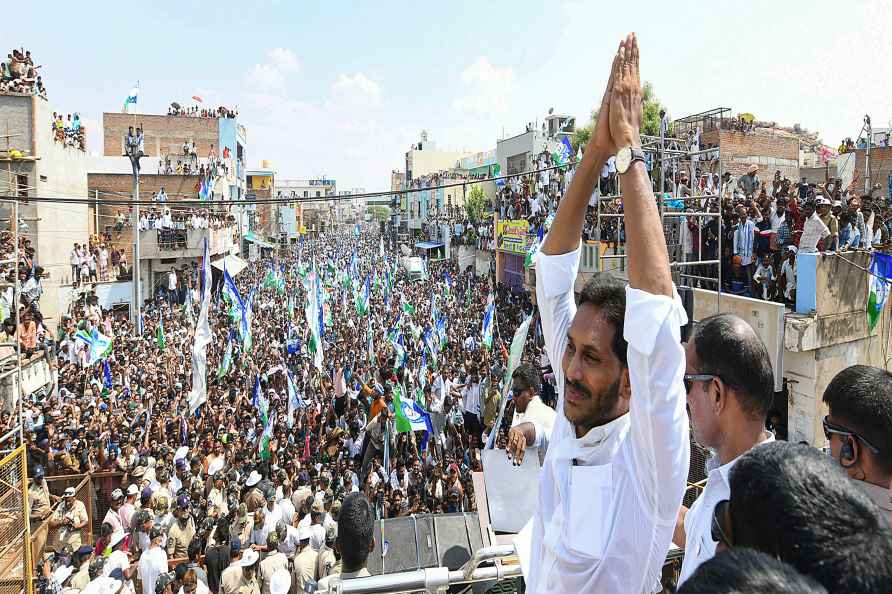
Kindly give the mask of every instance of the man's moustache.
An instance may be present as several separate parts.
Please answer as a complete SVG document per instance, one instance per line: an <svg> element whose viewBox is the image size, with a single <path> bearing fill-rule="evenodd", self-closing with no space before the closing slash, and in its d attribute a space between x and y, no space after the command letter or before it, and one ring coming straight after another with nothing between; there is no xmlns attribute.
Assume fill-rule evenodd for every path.
<svg viewBox="0 0 892 594"><path fill-rule="evenodd" d="M590 390L582 384L576 381L570 380L566 380L566 385L573 388L576 391L584 395L585 397L590 398L591 394Z"/></svg>

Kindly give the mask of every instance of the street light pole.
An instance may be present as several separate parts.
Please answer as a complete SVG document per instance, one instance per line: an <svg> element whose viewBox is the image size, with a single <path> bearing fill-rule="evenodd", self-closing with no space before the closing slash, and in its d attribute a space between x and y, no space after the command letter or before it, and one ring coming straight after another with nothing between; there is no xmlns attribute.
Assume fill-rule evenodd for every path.
<svg viewBox="0 0 892 594"><path fill-rule="evenodd" d="M139 192L139 173L140 169L139 160L142 156L142 130L140 126L135 137L129 132L125 139L126 152L131 161L134 183L133 197L134 201L133 209L134 219L132 227L134 239L134 249L132 267L132 279L133 293L130 313L134 337L138 337L140 333L141 290L140 275L140 236L139 221L140 217Z"/></svg>

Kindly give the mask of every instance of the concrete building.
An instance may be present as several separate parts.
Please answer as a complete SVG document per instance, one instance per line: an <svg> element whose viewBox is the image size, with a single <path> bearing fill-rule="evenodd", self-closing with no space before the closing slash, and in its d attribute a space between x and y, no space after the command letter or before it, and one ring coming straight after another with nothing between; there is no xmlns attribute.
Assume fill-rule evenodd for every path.
<svg viewBox="0 0 892 594"><path fill-rule="evenodd" d="M295 207L299 206L299 210L295 212L295 217L300 220L308 232L318 231L324 229L326 225L331 225L336 219L333 201L326 199L337 195L337 185L336 180L324 178L314 179L288 179L277 180L276 189L284 197L290 197L295 199Z"/></svg>
<svg viewBox="0 0 892 594"><path fill-rule="evenodd" d="M278 219L278 205L268 203L256 202L271 199L278 196L274 171L265 160L261 169L250 169L246 171L247 201L251 205L247 207L251 215L250 231L260 236L277 242L279 238Z"/></svg>
<svg viewBox="0 0 892 594"><path fill-rule="evenodd" d="M129 159L122 156L124 139L130 126L143 127L145 156L141 159L140 200L149 201L160 197L162 188L167 201L141 210L160 214L167 207L174 213L183 213L195 207L179 208L176 203L185 200L199 200L202 184L209 188L206 208L220 214L231 214L233 223L217 229L175 229L170 231L144 230L140 236L140 260L141 302L163 287L170 269L182 270L200 262L204 238L208 237L211 256L216 257L240 252L237 238L248 233L246 208L214 206L214 200L245 200L246 196L246 131L235 118L174 116L168 115L103 113L103 157L89 159L88 182L91 197L100 199L98 206L91 209L91 221L96 231L121 252L126 262L134 263L132 209L125 206L102 204L102 198L133 195L133 178ZM212 174L199 175L200 169L211 170Z"/></svg>
<svg viewBox="0 0 892 594"><path fill-rule="evenodd" d="M438 150L435 142L429 139L428 131L421 131L419 142L413 144L411 149L405 153L405 181L408 183L415 179L429 174L456 168L460 159L468 155L468 151L446 151Z"/></svg>
<svg viewBox="0 0 892 594"><path fill-rule="evenodd" d="M51 130L53 109L47 101L36 96L0 95L0 118L3 128L0 138L0 193L28 197L59 197L88 198L87 173L88 156L82 151L55 141ZM41 299L41 311L48 326L54 329L67 305L63 303L60 294L61 286L70 282L71 270L68 258L74 243L87 244L90 228L88 206L84 204L33 203L19 205L20 233L27 238L35 249L37 263L45 269L47 276L42 282L44 293ZM12 205L4 204L0 209L0 227L8 229L12 215ZM23 156L13 158L10 151L18 151Z"/></svg>

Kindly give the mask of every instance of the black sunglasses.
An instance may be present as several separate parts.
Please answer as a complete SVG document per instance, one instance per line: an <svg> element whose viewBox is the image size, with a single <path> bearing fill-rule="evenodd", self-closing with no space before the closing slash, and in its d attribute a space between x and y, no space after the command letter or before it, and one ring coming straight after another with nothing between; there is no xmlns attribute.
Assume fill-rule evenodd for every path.
<svg viewBox="0 0 892 594"><path fill-rule="evenodd" d="M829 414L823 418L822 422L825 438L829 441L832 434L836 434L845 437L851 437L856 439L863 443L873 454L880 454L880 449L875 446L871 442L861 435L844 427L832 423L828 420Z"/></svg>
<svg viewBox="0 0 892 594"><path fill-rule="evenodd" d="M732 547L732 541L724 528L725 512L729 504L729 500L725 499L719 501L714 507L711 526L711 537L714 542L723 544L728 548Z"/></svg>
<svg viewBox="0 0 892 594"><path fill-rule="evenodd" d="M702 381L710 381L714 379L721 379L720 376L713 374L685 374L683 377L684 386L685 386L686 393L689 393L693 385L693 382Z"/></svg>

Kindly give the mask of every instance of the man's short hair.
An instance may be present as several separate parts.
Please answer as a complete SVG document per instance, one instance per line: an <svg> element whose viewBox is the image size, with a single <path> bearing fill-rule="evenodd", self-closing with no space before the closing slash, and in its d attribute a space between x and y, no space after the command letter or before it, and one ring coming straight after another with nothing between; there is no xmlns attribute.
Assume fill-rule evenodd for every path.
<svg viewBox="0 0 892 594"><path fill-rule="evenodd" d="M735 390L740 407L750 417L764 419L772 406L774 391L774 375L768 351L764 344L744 320L732 314L724 313L707 317L695 326L693 339L699 373L719 376L721 380Z"/></svg>
<svg viewBox="0 0 892 594"><path fill-rule="evenodd" d="M594 274L585 284L580 294L578 306L589 303L595 306L600 310L600 314L613 328L615 332L612 343L612 350L621 363L622 367L627 367L627 351L628 345L624 337L624 323L626 303L625 283L608 273L603 272Z"/></svg>
<svg viewBox="0 0 892 594"><path fill-rule="evenodd" d="M786 442L773 442L757 446L738 459L730 473L730 496L731 536L734 545L757 549L790 564L800 572L817 580L831 592L850 592L886 594L892 591L892 532L886 518L866 494L861 491L832 459L816 449L806 445Z"/></svg>
<svg viewBox="0 0 892 594"><path fill-rule="evenodd" d="M518 366L512 374L512 380L516 380L521 385L523 390L531 389L534 393L534 395L538 395L540 390L540 379L538 370L528 363L525 363Z"/></svg>
<svg viewBox="0 0 892 594"><path fill-rule="evenodd" d="M350 493L343 501L338 521L337 541L340 545L340 550L344 564L351 568L364 567L368 557L370 545L373 541L373 525L374 519L372 507L367 497L362 493Z"/></svg>
<svg viewBox="0 0 892 594"><path fill-rule="evenodd" d="M719 554L700 565L692 575L678 589L677 594L729 594L743 592L754 594L824 594L828 591L815 580L799 573L790 565L761 552L746 548L732 548Z"/></svg>
<svg viewBox="0 0 892 594"><path fill-rule="evenodd" d="M887 473L892 473L892 374L883 369L864 365L854 365L839 372L830 382L824 392L823 398L835 420L849 429L858 433L880 450L880 455L874 457L876 464Z"/></svg>

